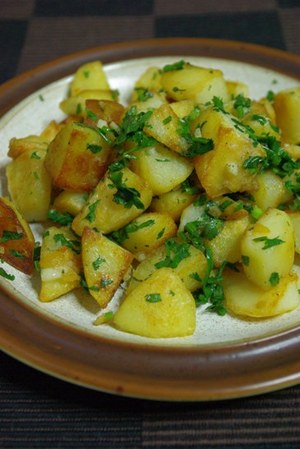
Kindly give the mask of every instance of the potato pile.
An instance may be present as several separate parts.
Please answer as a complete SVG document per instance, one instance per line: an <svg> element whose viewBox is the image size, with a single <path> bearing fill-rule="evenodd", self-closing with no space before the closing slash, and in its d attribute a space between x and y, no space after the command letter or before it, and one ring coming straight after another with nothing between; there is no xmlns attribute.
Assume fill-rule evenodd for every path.
<svg viewBox="0 0 300 449"><path fill-rule="evenodd" d="M118 92L111 89L101 63L95 60L80 67L71 82L69 96L59 104L67 117L61 124L52 120L42 134L10 139L8 154L12 159L6 169L9 198L0 198L0 246L3 259L29 276L37 269L41 279L39 298L42 302L52 301L73 290L84 288L97 302L102 310L94 324L107 323L122 331L153 338L190 336L195 331L197 306L207 304L202 310L223 314L230 313L243 319L272 317L299 307L299 269L294 260L300 251L300 87L274 93L270 91L260 100L250 100L247 85L239 81L227 81L220 70L200 67L181 60L172 64L147 69L135 83L129 105L118 102ZM35 241L29 223L42 222L45 231L40 245ZM111 300L120 288L124 293L116 311L110 309ZM1 274L12 281L12 277L2 269Z"/></svg>

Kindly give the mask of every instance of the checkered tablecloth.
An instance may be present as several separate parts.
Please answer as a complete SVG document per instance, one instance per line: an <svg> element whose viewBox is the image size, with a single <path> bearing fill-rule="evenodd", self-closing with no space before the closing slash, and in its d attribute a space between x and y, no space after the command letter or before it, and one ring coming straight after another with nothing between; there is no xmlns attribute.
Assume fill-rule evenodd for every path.
<svg viewBox="0 0 300 449"><path fill-rule="evenodd" d="M89 390L66 383L41 373L1 353L0 358L0 449L17 448L66 448L149 449L160 448L209 449L236 448L259 449L287 449L300 447L300 386L255 397L208 403L167 403L123 398ZM82 0L0 0L0 84L18 74L58 57L81 50L109 43L156 37L197 37L230 39L260 44L300 54L300 0Z"/></svg>

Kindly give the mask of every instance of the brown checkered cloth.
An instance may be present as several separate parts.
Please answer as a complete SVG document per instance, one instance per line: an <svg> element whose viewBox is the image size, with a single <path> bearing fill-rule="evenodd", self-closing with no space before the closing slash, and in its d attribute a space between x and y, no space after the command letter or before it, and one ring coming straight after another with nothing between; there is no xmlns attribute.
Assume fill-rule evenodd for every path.
<svg viewBox="0 0 300 449"><path fill-rule="evenodd" d="M110 449L201 448L295 449L300 447L300 387L295 387L257 397L209 403L184 403L174 404L128 399L88 390L62 382L32 369L4 354L0 354L0 448L39 448L106 448ZM60 56L83 49L100 46L108 43L155 37L201 37L231 39L265 45L300 54L300 0L294 0L112 0L0 0L0 83L5 81L17 74Z"/></svg>

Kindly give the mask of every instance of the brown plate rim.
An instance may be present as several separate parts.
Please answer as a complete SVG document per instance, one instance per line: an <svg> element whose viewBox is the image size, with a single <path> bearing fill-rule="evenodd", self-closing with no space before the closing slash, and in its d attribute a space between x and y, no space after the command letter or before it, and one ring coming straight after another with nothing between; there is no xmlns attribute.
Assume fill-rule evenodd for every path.
<svg viewBox="0 0 300 449"><path fill-rule="evenodd" d="M197 401L226 399L260 394L298 384L300 380L300 361L298 355L300 344L300 331L299 327L265 338L233 344L185 348L129 343L96 336L51 318L28 306L16 296L10 288L2 288L0 292L0 345L4 352L39 370L69 382L97 390L132 397L173 401ZM142 40L112 44L74 53L39 66L8 81L0 86L0 111L1 115L27 96L43 86L74 72L79 65L93 59L100 59L105 63L117 62L138 58L161 56L201 56L246 62L275 70L300 80L300 57L284 51L242 42L195 38L167 38Z"/></svg>

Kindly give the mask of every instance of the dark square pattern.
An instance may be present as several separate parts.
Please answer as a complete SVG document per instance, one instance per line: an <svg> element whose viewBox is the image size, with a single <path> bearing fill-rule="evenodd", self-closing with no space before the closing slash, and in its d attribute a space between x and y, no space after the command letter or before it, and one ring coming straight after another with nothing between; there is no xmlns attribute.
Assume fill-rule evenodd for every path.
<svg viewBox="0 0 300 449"><path fill-rule="evenodd" d="M17 20L8 20L6 21L0 21L0 52L1 56L0 61L0 83L1 83L14 76L16 72L19 60L24 43L26 35L27 25L27 21Z"/></svg>
<svg viewBox="0 0 300 449"><path fill-rule="evenodd" d="M279 7L284 8L300 8L300 1L298 0L278 0Z"/></svg>
<svg viewBox="0 0 300 449"><path fill-rule="evenodd" d="M281 49L285 49L285 45L278 16L276 12L268 11L269 12L233 13L210 14L187 16L160 17L156 19L155 30L157 37L203 37L229 39L255 43L276 47Z"/></svg>
<svg viewBox="0 0 300 449"><path fill-rule="evenodd" d="M57 17L62 16L96 16L115 15L126 16L130 15L135 16L151 14L153 10L153 0L132 0L128 1L118 0L71 0L73 1L65 0L36 0L34 14L37 16Z"/></svg>

